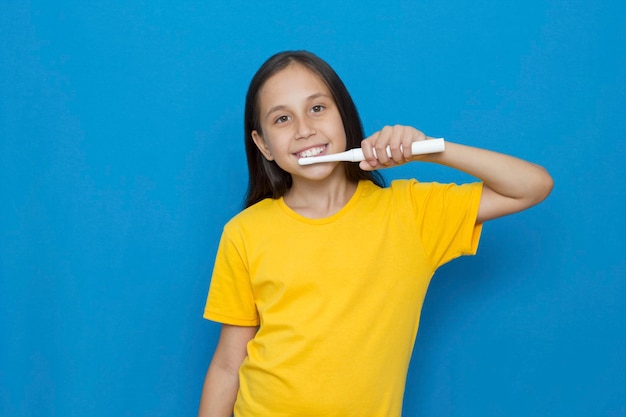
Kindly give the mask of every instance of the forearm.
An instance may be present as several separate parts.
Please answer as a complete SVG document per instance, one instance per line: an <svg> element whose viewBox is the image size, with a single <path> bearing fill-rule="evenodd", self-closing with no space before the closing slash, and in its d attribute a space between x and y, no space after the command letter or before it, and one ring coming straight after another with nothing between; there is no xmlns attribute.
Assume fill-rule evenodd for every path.
<svg viewBox="0 0 626 417"><path fill-rule="evenodd" d="M366 170L379 169L399 165L412 160L438 163L460 170L481 180L484 184L477 220L478 223L526 209L540 202L548 196L553 186L553 179L543 167L515 157L483 149L447 142L444 152L414 156L411 155L411 144L416 141L429 140L423 133L409 126L387 126L363 140L361 145L365 158L360 164L361 169ZM390 156L387 155L387 148L390 152Z"/></svg>
<svg viewBox="0 0 626 417"><path fill-rule="evenodd" d="M198 417L232 417L233 410L239 386L239 381L236 370L223 369L214 363L212 363L206 375L199 408Z"/></svg>
<svg viewBox="0 0 626 417"><path fill-rule="evenodd" d="M544 168L533 163L508 155L474 147L462 145L446 141L446 148L445 152L427 155L417 158L448 166L462 171L479 179L492 190L506 197L517 199L526 199L537 203L547 196L552 186L551 178Z"/></svg>
<svg viewBox="0 0 626 417"><path fill-rule="evenodd" d="M474 147L447 142L445 151L441 153L419 156L415 158L419 160L434 162L460 170L481 180L485 187L479 215L479 221L483 221L529 208L545 199L551 191L553 184L552 178L544 168L535 164L512 156Z"/></svg>
<svg viewBox="0 0 626 417"><path fill-rule="evenodd" d="M246 344L253 338L257 331L256 327L246 327L234 326L224 324L222 328L217 346L205 378L198 415L200 417L231 417L239 388L239 369L247 353Z"/></svg>

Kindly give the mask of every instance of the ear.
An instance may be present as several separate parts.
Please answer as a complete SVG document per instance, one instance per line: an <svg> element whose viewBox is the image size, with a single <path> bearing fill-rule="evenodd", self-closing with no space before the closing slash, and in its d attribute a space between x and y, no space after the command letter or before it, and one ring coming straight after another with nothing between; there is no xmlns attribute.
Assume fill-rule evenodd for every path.
<svg viewBox="0 0 626 417"><path fill-rule="evenodd" d="M251 134L253 140L256 145L265 158L269 161L273 161L274 159L272 155L271 150L263 138L258 132L257 130L253 130Z"/></svg>

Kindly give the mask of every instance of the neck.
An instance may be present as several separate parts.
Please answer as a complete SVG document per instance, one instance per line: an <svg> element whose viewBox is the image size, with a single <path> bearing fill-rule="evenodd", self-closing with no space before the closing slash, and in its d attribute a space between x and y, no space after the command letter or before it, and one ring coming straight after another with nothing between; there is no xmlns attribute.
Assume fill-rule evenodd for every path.
<svg viewBox="0 0 626 417"><path fill-rule="evenodd" d="M299 214L309 218L323 218L331 216L341 210L347 203L353 195L357 187L357 183L349 182L345 178L341 181L322 182L312 181L295 181L289 191L285 194L284 199L285 203L293 210Z"/></svg>

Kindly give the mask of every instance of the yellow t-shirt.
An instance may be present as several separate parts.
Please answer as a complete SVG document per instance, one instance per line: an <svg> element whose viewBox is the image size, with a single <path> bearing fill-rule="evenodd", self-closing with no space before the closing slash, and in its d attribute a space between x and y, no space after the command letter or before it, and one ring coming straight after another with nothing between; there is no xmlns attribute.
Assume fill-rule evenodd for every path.
<svg viewBox="0 0 626 417"><path fill-rule="evenodd" d="M240 386L234 414L241 417L321 416L400 417L407 370L418 327L421 309L430 279L437 267L460 255L475 254L482 226L475 224L482 187L481 183L460 185L417 182L413 180L397 180L387 188L381 188L368 181L361 181L354 195L342 210L328 218L310 219L295 213L280 199L266 199L241 212L225 226L218 251L204 316L211 320L232 325L259 326L258 333L248 345L248 355L240 369Z"/></svg>

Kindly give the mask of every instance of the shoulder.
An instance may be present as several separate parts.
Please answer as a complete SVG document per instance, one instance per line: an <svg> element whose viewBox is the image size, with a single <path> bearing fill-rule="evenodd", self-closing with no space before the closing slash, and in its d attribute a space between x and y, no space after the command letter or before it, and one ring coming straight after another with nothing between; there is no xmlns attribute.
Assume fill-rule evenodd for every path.
<svg viewBox="0 0 626 417"><path fill-rule="evenodd" d="M231 222L244 220L248 218L255 217L267 213L268 210L272 210L277 200L269 198L266 198L244 209L236 215L230 220Z"/></svg>
<svg viewBox="0 0 626 417"><path fill-rule="evenodd" d="M392 181L387 187L380 187L368 181L363 181L360 186L361 195L365 197L379 197L384 196L395 199L404 199L411 196L415 197L427 195L427 194L451 188L458 187L456 184L444 184L433 182L421 182L415 179L397 179Z"/></svg>
<svg viewBox="0 0 626 417"><path fill-rule="evenodd" d="M238 230L248 230L256 226L268 223L268 217L277 211L277 200L269 198L267 198L244 209L229 220L224 227L224 231L228 233L233 233Z"/></svg>
<svg viewBox="0 0 626 417"><path fill-rule="evenodd" d="M471 194L482 189L482 183L476 182L460 184L452 183L426 182L421 182L415 179L403 179L401 180L395 180L391 182L390 188L392 192L400 194L404 193L419 194L439 193L448 194Z"/></svg>
<svg viewBox="0 0 626 417"><path fill-rule="evenodd" d="M462 210L479 205L482 189L482 183L478 182L460 184L452 183L426 182L421 182L415 179L405 179L392 181L388 189L389 197L398 207L411 207L411 210L432 210L439 211L445 209L457 209Z"/></svg>

